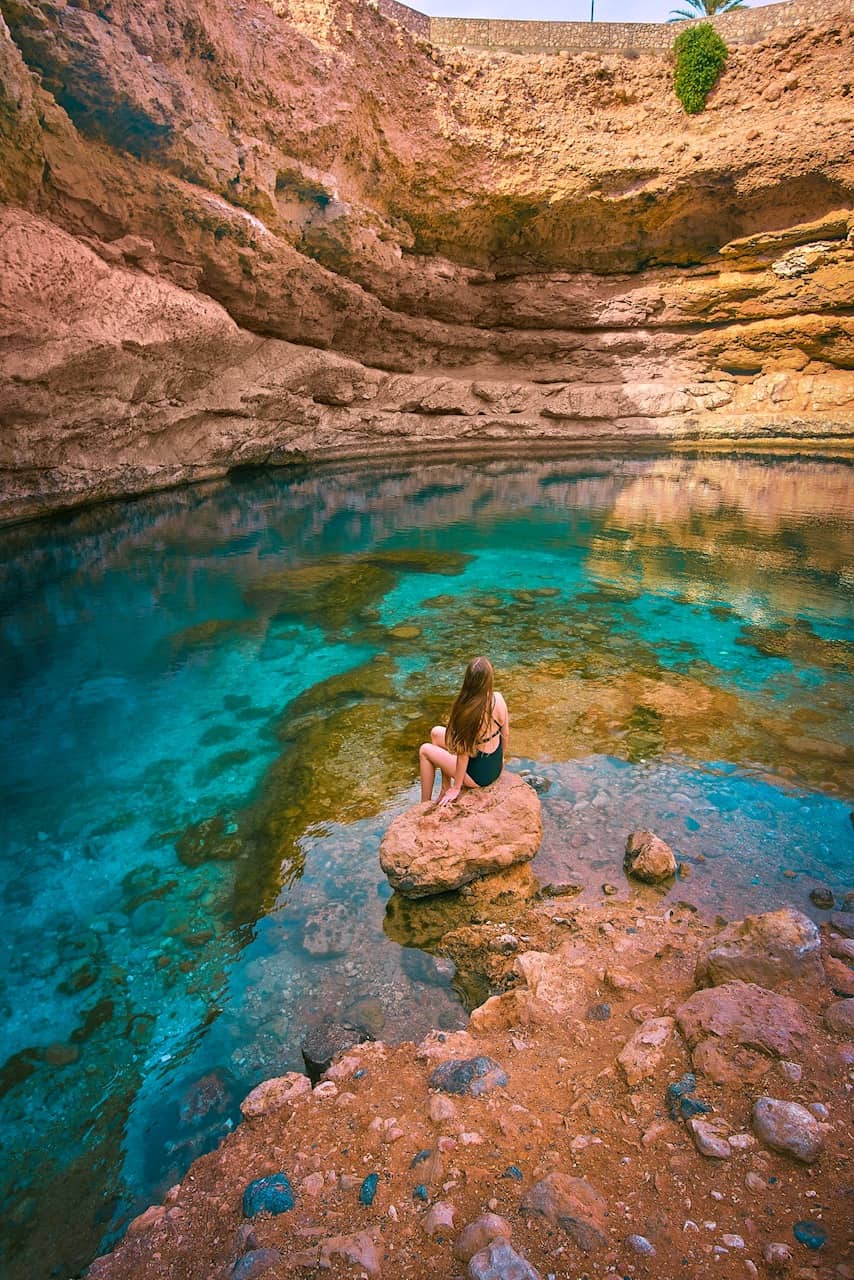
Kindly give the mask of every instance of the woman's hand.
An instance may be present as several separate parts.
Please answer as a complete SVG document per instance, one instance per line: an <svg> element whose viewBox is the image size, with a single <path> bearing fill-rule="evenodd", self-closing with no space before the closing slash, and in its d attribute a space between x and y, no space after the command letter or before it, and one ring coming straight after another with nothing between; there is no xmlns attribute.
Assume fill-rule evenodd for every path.
<svg viewBox="0 0 854 1280"><path fill-rule="evenodd" d="M461 788L454 786L445 791L442 796L438 799L438 807L443 808L452 802L459 796Z"/></svg>

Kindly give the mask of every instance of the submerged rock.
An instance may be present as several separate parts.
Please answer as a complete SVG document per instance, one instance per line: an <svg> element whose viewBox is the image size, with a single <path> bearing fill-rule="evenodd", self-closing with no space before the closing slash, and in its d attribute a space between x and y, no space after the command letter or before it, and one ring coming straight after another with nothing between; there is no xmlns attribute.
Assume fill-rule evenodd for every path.
<svg viewBox="0 0 854 1280"><path fill-rule="evenodd" d="M645 830L638 830L631 833L627 840L624 858L624 871L633 877L649 883L659 883L675 875L677 871L677 862L671 847L652 832Z"/></svg>
<svg viewBox="0 0 854 1280"><path fill-rule="evenodd" d="M543 835L538 794L516 775L504 772L492 786L482 789L468 789L444 811L431 802L417 805L394 820L382 840L379 862L393 887L405 897L420 898L458 888L475 879L534 857Z"/></svg>
<svg viewBox="0 0 854 1280"><path fill-rule="evenodd" d="M821 963L821 938L816 924L802 913L791 908L750 916L727 927L709 946L698 962L696 976L699 985L714 986L736 979L755 983L765 988L773 988L788 980L806 980L821 983L823 979Z"/></svg>

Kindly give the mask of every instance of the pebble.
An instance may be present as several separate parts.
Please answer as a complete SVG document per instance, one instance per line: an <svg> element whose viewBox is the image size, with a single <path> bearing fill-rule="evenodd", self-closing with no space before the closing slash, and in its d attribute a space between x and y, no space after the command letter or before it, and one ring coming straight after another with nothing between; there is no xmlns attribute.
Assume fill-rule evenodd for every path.
<svg viewBox="0 0 854 1280"><path fill-rule="evenodd" d="M741 1151L748 1150L756 1146L756 1139L752 1134L744 1132L735 1134L728 1136L727 1140L732 1148Z"/></svg>
<svg viewBox="0 0 854 1280"><path fill-rule="evenodd" d="M422 1226L426 1234L431 1237L442 1232L449 1232L453 1229L455 1213L456 1211L453 1205L446 1201L437 1201L426 1213L422 1221Z"/></svg>
<svg viewBox="0 0 854 1280"><path fill-rule="evenodd" d="M614 896L619 892L618 887L611 883L606 882L602 886L602 892L607 896Z"/></svg>
<svg viewBox="0 0 854 1280"><path fill-rule="evenodd" d="M767 1097L761 1097L754 1103L752 1115L753 1128L758 1138L773 1149L788 1154L805 1163L811 1163L817 1159L824 1146L824 1133L822 1127L811 1112L800 1104Z"/></svg>
<svg viewBox="0 0 854 1280"><path fill-rule="evenodd" d="M332 1081L327 1080L316 1085L313 1090L313 1097L322 1100L335 1098L338 1094L338 1086Z"/></svg>
<svg viewBox="0 0 854 1280"><path fill-rule="evenodd" d="M512 1164L501 1174L502 1178L507 1178L521 1182L523 1179L523 1174L521 1170L518 1166Z"/></svg>
<svg viewBox="0 0 854 1280"><path fill-rule="evenodd" d="M793 1227L793 1233L797 1241L811 1250L818 1250L825 1244L827 1237L826 1231L820 1223L813 1220L802 1220L795 1223Z"/></svg>
<svg viewBox="0 0 854 1280"><path fill-rule="evenodd" d="M289 1211L294 1207L295 1201L292 1187L286 1173L277 1173L253 1180L246 1187L243 1198L243 1215L249 1219L261 1213L278 1214Z"/></svg>
<svg viewBox="0 0 854 1280"><path fill-rule="evenodd" d="M611 1007L609 1003L604 1002L592 1005L587 1009L586 1018L589 1021L606 1021L610 1019L611 1015Z"/></svg>
<svg viewBox="0 0 854 1280"><path fill-rule="evenodd" d="M359 1192L359 1202L368 1207L372 1204L376 1194L379 1180L379 1174L375 1172L368 1175L362 1182Z"/></svg>
<svg viewBox="0 0 854 1280"><path fill-rule="evenodd" d="M722 1243L729 1249L741 1249L745 1248L745 1241L740 1235L734 1234L726 1234L722 1236Z"/></svg>
<svg viewBox="0 0 854 1280"><path fill-rule="evenodd" d="M808 1108L817 1119L822 1120L827 1120L829 1116L828 1108L822 1103L818 1102L812 1102L807 1104Z"/></svg>
<svg viewBox="0 0 854 1280"><path fill-rule="evenodd" d="M508 955L519 949L519 940L512 934L502 934L490 946L490 950L498 954Z"/></svg>
<svg viewBox="0 0 854 1280"><path fill-rule="evenodd" d="M682 1228L683 1232L699 1232L699 1226L694 1220L687 1219L684 1223Z"/></svg>
<svg viewBox="0 0 854 1280"><path fill-rule="evenodd" d="M785 1079L793 1083L797 1083L801 1080L803 1072L800 1064L787 1060L781 1060L777 1065L780 1073Z"/></svg>
<svg viewBox="0 0 854 1280"><path fill-rule="evenodd" d="M792 1259L792 1251L788 1244L781 1242L770 1242L763 1248L763 1259L772 1270L783 1270Z"/></svg>
<svg viewBox="0 0 854 1280"><path fill-rule="evenodd" d="M693 1116L686 1122L690 1131L696 1148L699 1153L710 1158L721 1159L729 1159L732 1155L732 1149L729 1143L720 1130L720 1122L706 1121Z"/></svg>
<svg viewBox="0 0 854 1280"><path fill-rule="evenodd" d="M833 910L835 903L834 893L828 888L820 886L812 889L809 896L813 905L822 910Z"/></svg>
<svg viewBox="0 0 854 1280"><path fill-rule="evenodd" d="M430 1098L428 1106L428 1114L430 1119L434 1124L439 1125L455 1120L457 1116L457 1108L450 1098L440 1095L435 1095Z"/></svg>
<svg viewBox="0 0 854 1280"><path fill-rule="evenodd" d="M315 1197L319 1196L323 1188L324 1182L324 1175L317 1171L306 1176L300 1183L300 1189L307 1195L311 1197Z"/></svg>
<svg viewBox="0 0 854 1280"><path fill-rule="evenodd" d="M747 1190L756 1193L767 1191L767 1184L764 1178L755 1172L751 1171L746 1174L744 1182Z"/></svg>
<svg viewBox="0 0 854 1280"><path fill-rule="evenodd" d="M651 1256L655 1256L656 1252L654 1245L644 1236L637 1234L633 1234L626 1237L625 1246L638 1255Z"/></svg>
<svg viewBox="0 0 854 1280"><path fill-rule="evenodd" d="M451 1059L438 1065L431 1074L429 1082L431 1088L447 1093L463 1096L480 1097L508 1083L508 1076L499 1063L484 1054L468 1059Z"/></svg>
<svg viewBox="0 0 854 1280"><path fill-rule="evenodd" d="M422 1184L417 1184L413 1190L413 1198L426 1203L429 1199L429 1194L426 1185Z"/></svg>

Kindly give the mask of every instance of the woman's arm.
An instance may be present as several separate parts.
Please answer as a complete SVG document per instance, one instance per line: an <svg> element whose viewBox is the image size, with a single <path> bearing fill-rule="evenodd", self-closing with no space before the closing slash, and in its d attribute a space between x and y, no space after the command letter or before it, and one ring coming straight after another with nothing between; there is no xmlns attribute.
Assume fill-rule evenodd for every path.
<svg viewBox="0 0 854 1280"><path fill-rule="evenodd" d="M458 754L454 778L451 786L438 801L439 807L444 807L458 797L463 785L463 780L465 776L470 758L468 754Z"/></svg>
<svg viewBox="0 0 854 1280"><path fill-rule="evenodd" d="M496 709L499 713L498 717L501 734L501 743L504 757L507 758L509 751L509 713L506 702L501 694L496 692Z"/></svg>

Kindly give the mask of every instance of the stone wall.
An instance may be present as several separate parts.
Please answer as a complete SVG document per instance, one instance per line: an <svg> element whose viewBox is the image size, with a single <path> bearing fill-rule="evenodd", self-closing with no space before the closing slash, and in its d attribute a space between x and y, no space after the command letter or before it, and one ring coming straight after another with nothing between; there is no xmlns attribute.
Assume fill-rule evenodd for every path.
<svg viewBox="0 0 854 1280"><path fill-rule="evenodd" d="M597 51L634 49L641 51L667 52L672 45L675 34L690 23L629 23L533 21L479 18L430 17L394 0L376 0L379 11L440 47L466 47L540 51L567 49ZM732 46L757 43L776 30L826 22L836 17L849 17L854 11L852 0L788 0L788 2L737 11L712 19L727 42Z"/></svg>

